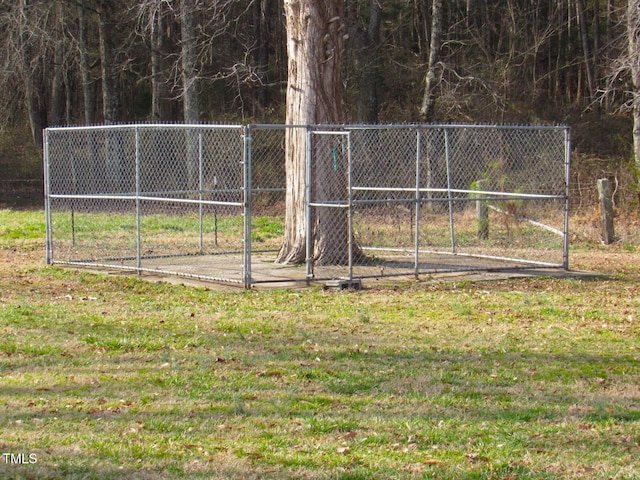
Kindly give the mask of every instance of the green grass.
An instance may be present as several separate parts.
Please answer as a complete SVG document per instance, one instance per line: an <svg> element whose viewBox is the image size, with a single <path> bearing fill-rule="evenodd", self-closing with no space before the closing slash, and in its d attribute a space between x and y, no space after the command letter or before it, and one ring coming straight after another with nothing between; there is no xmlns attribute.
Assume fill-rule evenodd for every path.
<svg viewBox="0 0 640 480"><path fill-rule="evenodd" d="M143 207L140 219L140 246L143 256L182 255L242 250L244 246L244 219L239 209L206 210L201 218L196 207L184 207L175 211L168 207L163 213L151 213ZM110 212L86 212L87 206L80 204L74 209L57 207L51 210L52 247L57 261L73 261L105 258L129 258L136 255L138 226L133 205L114 203ZM477 237L477 224L473 208L455 212L455 243L457 252L499 256L511 256L560 264L562 260L563 238L526 222L506 222L499 215L491 221L489 238L481 241ZM359 245L363 247L402 249L412 250L415 246L414 217L410 210L398 207L397 209L358 209L354 216L354 231ZM421 249L451 251L451 233L448 214L424 211L420 221L419 241ZM251 238L254 250L279 250L284 232L284 215L257 215L252 218ZM23 238L37 239L44 231L44 217L33 225L19 225L6 227L5 237L14 239Z"/></svg>
<svg viewBox="0 0 640 480"><path fill-rule="evenodd" d="M39 240L43 238L45 233L45 216L43 211L17 212L0 209L0 239L1 245L12 243L22 240Z"/></svg>
<svg viewBox="0 0 640 480"><path fill-rule="evenodd" d="M22 465L0 460L0 478L53 479L168 479L251 478L626 479L640 478L640 377L638 253L619 250L607 264L614 278L596 281L538 278L504 281L413 284L353 292L333 292L316 289L236 292L147 282L138 278L102 275L44 266L43 234L33 235L28 226L42 221L42 212L0 212L0 451L15 454L34 454L38 462ZM600 250L592 252L593 258L609 258ZM23 229L17 238L8 234Z"/></svg>

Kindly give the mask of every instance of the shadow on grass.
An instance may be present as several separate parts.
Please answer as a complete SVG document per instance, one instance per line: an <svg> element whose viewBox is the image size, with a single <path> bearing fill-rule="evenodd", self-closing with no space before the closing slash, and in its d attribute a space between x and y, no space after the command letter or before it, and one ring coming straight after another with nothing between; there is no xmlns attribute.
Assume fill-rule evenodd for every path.
<svg viewBox="0 0 640 480"><path fill-rule="evenodd" d="M399 473L381 464L351 464L344 454L330 466L316 449L337 449L345 438L369 438L359 448L381 449L410 459L412 454L394 453L390 446L404 442L409 426L418 424L414 441L419 451L429 452L432 444L463 452L468 438L485 435L488 430L523 448L537 448L537 435L556 435L576 430L577 437L563 439L563 447L596 452L615 448L638 451L637 444L613 445L609 436L581 436L577 426L620 429L628 433L640 419L637 360L631 354L551 353L495 349L464 351L432 343L409 347L353 346L346 337L325 338L321 352L300 347L313 344L314 333L297 331L294 335L225 335L225 357L214 356L215 341L204 339L196 347L175 351L169 343L154 351L130 349L110 351L86 344L73 359L61 354L33 355L16 354L0 356L0 373L9 379L15 371L25 375L22 384L2 385L2 428L7 434L0 443L3 452L42 452L36 465L0 465L3 479L70 479L255 478L294 478L301 468L309 478L326 478L334 472L336 478L398 477ZM406 471L406 478L419 477L426 471L441 472L440 478L485 478L479 473L452 470L451 463L415 466L416 472ZM491 465L492 473L502 469L504 476L543 478L521 464L495 461ZM83 457L59 446L80 443ZM52 380L35 380L30 375L47 370ZM154 468L137 470L129 466L139 461ZM295 443L310 443L329 447L298 447ZM17 445L15 438L31 439ZM168 355L172 357L170 365L163 363ZM459 453L467 468L470 461ZM199 448L210 452L200 456ZM125 467L117 466L120 457Z"/></svg>
<svg viewBox="0 0 640 480"><path fill-rule="evenodd" d="M332 399L314 405L329 412L336 402L361 405L370 402L367 413L394 418L393 404L416 403L412 414L432 415L439 418L472 421L552 421L570 417L581 417L589 421L640 422L640 411L632 409L640 397L640 388L635 384L638 368L636 359L630 355L555 354L547 353L433 351L432 347L394 352L383 351L361 351L338 345L323 354L321 360L293 345L269 342L269 352L231 354L227 357L191 359L191 352L175 353L171 368L159 364L162 352L152 352L124 358L116 353L100 357L100 373L93 371L91 365L73 365L64 357L57 368L52 362L57 355L33 358L22 357L19 362L0 362L0 370L5 376L16 370L24 371L34 368L61 369L68 380L50 385L24 386L2 385L3 399L34 399L24 407L5 412L5 422L24 421L35 418L46 421L47 417L72 421L93 418L105 412L105 422L125 416L130 419L147 415L143 396L148 402L161 401L164 394L191 406L190 415L223 416L236 413L239 398L252 407L242 410L245 415L295 415L308 412L309 398ZM60 401L70 401L69 409L48 411L46 406ZM402 421L405 411L400 409L396 420ZM161 410L153 409L152 415L164 415ZM252 349L251 341L243 340L247 348ZM108 406L96 409L96 401ZM88 380L93 376L99 376L100 380Z"/></svg>

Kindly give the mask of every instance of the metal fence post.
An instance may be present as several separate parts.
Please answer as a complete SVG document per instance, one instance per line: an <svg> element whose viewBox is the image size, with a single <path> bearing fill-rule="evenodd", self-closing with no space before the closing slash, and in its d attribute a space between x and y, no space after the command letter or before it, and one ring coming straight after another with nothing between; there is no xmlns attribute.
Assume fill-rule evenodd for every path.
<svg viewBox="0 0 640 480"><path fill-rule="evenodd" d="M565 199L564 228L563 262L563 269L569 269L569 224L570 202L570 171L571 149L571 141L570 128L566 127L564 132L565 134Z"/></svg>
<svg viewBox="0 0 640 480"><path fill-rule="evenodd" d="M415 244L414 259L414 274L416 279L419 279L419 260L420 256L419 252L420 238L420 219L421 203L420 180L421 168L420 164L421 158L421 151L422 131L419 126L416 130L416 172L415 185L416 189L415 194L415 233L414 240Z"/></svg>
<svg viewBox="0 0 640 480"><path fill-rule="evenodd" d="M203 191L204 187L203 156L203 133L201 129L198 133L198 146L199 168L199 205L199 253L202 255L204 251L203 246Z"/></svg>
<svg viewBox="0 0 640 480"><path fill-rule="evenodd" d="M449 132L449 128L444 128L445 140L445 156L446 164L447 186L447 193L449 209L449 216L452 253L456 253L456 243L455 236L453 204L451 181L451 162L450 153Z"/></svg>
<svg viewBox="0 0 640 480"><path fill-rule="evenodd" d="M306 170L305 174L306 188L306 196L305 200L306 206L306 236L305 240L306 244L306 276L307 280L313 278L313 262L312 258L313 250L312 219L312 209L311 205L312 199L311 197L312 193L312 164L312 131L310 126L306 126Z"/></svg>
<svg viewBox="0 0 640 480"><path fill-rule="evenodd" d="M243 170L244 178L243 199L244 221L244 241L243 264L243 282L246 289L250 288L252 284L251 262L252 244L251 246L252 222L252 218L251 201L252 197L251 186L251 171L252 149L252 143L251 126L245 126L243 129Z"/></svg>
<svg viewBox="0 0 640 480"><path fill-rule="evenodd" d="M141 222L140 215L141 217L140 198L140 151L139 128L136 126L134 130L135 134L135 186L136 192L135 196L136 214L136 251L137 273L141 275Z"/></svg>
<svg viewBox="0 0 640 480"><path fill-rule="evenodd" d="M46 128L43 132L43 160L44 194L45 211L46 253L46 262L49 266L53 263L52 234L50 195L50 176L49 153L49 132Z"/></svg>
<svg viewBox="0 0 640 480"><path fill-rule="evenodd" d="M348 204L347 208L348 214L348 247L349 277L349 282L353 281L353 255L354 245L353 222L353 201L352 178L352 161L351 138L351 132L347 131L347 170Z"/></svg>
<svg viewBox="0 0 640 480"><path fill-rule="evenodd" d="M75 214L75 210L76 200L71 198L71 213L70 213L72 241L72 246L76 248L76 237ZM75 158L72 157L71 161L72 181L72 194L74 195L78 194L77 183L77 178L76 163Z"/></svg>

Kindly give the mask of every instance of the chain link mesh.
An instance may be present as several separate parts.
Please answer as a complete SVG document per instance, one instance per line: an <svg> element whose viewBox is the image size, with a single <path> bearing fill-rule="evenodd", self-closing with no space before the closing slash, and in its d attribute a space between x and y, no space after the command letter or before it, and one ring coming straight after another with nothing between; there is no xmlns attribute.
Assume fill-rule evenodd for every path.
<svg viewBox="0 0 640 480"><path fill-rule="evenodd" d="M49 262L94 265L174 274L249 285L253 283L417 275L439 272L521 267L567 266L568 129L561 127L434 126L327 127L130 125L122 126L47 129L45 147L45 179ZM311 233L308 237L310 256L305 267L274 264L286 230L285 129L303 128L311 142L306 148L311 181L307 203Z"/></svg>
<svg viewBox="0 0 640 480"><path fill-rule="evenodd" d="M565 266L567 161L567 130L562 128L452 126L409 126L404 127L345 127L349 138L328 135L313 148L313 165L321 163L334 166L315 172L313 186L322 200L337 203L349 213L351 225L346 243L336 239L337 248L351 249L352 260L345 269L337 267L338 261L315 265L314 273L318 278L341 277L371 277L521 267ZM336 145L349 143L350 167L336 162ZM331 228L341 238L345 219L334 212ZM333 192L331 196L321 195L327 187ZM350 179L349 187L344 186L347 175ZM318 206L318 216L324 207Z"/></svg>
<svg viewBox="0 0 640 480"><path fill-rule="evenodd" d="M243 279L242 257L244 242L242 214L244 194L243 169L243 139L241 127L195 127L162 125L53 129L47 131L46 144L49 232L49 251L53 261L64 263L89 264L192 276L202 276L239 282ZM197 255L217 256L214 268L199 263Z"/></svg>

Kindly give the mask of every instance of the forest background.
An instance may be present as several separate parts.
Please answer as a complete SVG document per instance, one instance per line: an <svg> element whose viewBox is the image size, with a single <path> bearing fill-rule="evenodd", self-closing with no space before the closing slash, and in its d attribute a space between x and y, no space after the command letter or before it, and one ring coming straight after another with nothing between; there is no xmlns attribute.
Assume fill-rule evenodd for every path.
<svg viewBox="0 0 640 480"><path fill-rule="evenodd" d="M572 126L572 228L574 237L592 241L599 240L596 179L606 177L613 180L619 239L625 243L639 243L637 165L633 159L633 105L635 98L630 55L629 2L617 0L448 0L345 0L342 24L345 47L344 77L346 123L463 123L566 124ZM27 197L40 201L42 184L42 130L48 126L144 122L165 123L284 123L287 76L286 35L283 3L273 0L140 0L128 3L111 0L0 0L0 204ZM426 112L423 107L427 87L435 102ZM442 10L437 23L432 16L436 2Z"/></svg>

